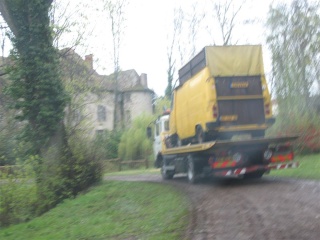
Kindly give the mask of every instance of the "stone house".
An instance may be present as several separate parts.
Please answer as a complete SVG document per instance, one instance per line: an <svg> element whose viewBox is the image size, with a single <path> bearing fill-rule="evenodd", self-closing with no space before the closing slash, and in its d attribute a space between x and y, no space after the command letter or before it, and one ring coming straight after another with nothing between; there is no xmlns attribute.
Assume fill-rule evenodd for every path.
<svg viewBox="0 0 320 240"><path fill-rule="evenodd" d="M71 49L65 49L60 52L62 56L63 78L67 83L72 85L72 90L80 89L73 94L74 100L79 100L79 104L72 107L69 111L70 121L74 122L81 119L80 115L85 116L87 122L87 126L91 129L92 134L99 134L106 130L113 130L116 121L118 127L122 128L130 126L132 120L143 113L152 114L154 110L153 107L154 91L148 88L147 73L138 74L134 69L119 72L117 77L118 81L116 83L114 74L108 75L99 75L93 68L93 55L88 55L83 59ZM80 110L80 105L85 106ZM117 91L117 100L116 96Z"/></svg>

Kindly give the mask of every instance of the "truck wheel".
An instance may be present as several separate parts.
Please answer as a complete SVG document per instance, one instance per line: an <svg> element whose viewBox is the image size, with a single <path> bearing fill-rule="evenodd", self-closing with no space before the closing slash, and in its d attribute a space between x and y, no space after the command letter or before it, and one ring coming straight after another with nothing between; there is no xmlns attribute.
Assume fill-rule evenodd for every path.
<svg viewBox="0 0 320 240"><path fill-rule="evenodd" d="M201 126L198 126L196 130L196 137L197 143L200 143L198 144L205 142L205 134Z"/></svg>
<svg viewBox="0 0 320 240"><path fill-rule="evenodd" d="M163 159L161 154L158 154L155 162L154 165L156 168L160 168L163 164Z"/></svg>
<svg viewBox="0 0 320 240"><path fill-rule="evenodd" d="M189 156L188 159L188 164L187 175L189 183L194 184L195 184L197 179L196 176L195 165L193 160L191 156Z"/></svg>
<svg viewBox="0 0 320 240"><path fill-rule="evenodd" d="M174 175L174 172L165 170L164 164L161 168L161 174L163 179L166 180L172 179Z"/></svg>

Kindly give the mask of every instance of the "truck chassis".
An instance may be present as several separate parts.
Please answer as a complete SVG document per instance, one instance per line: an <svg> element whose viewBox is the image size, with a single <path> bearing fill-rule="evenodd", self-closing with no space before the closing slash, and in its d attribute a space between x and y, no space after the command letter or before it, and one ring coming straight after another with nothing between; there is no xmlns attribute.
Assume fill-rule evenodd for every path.
<svg viewBox="0 0 320 240"><path fill-rule="evenodd" d="M298 163L293 161L294 155L290 142L297 138L295 135L289 137L267 138L259 138L247 140L229 141L220 141L210 142L166 149L158 157L156 161L156 165L161 167L161 172L163 179L172 179L176 173L186 173L189 183L196 183L200 177L227 177L250 178L259 178L273 170L298 167Z"/></svg>

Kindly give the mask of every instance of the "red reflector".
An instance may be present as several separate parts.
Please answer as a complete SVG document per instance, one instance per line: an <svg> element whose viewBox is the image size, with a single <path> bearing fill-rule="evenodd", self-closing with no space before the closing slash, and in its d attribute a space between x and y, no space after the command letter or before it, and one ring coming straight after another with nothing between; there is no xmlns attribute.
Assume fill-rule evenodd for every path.
<svg viewBox="0 0 320 240"><path fill-rule="evenodd" d="M291 152L287 154L280 154L273 156L272 155L271 162L282 162L289 161L294 159L294 154L295 153Z"/></svg>
<svg viewBox="0 0 320 240"><path fill-rule="evenodd" d="M218 118L218 109L216 105L213 105L213 109L212 107L213 113L213 118Z"/></svg>
<svg viewBox="0 0 320 240"><path fill-rule="evenodd" d="M268 115L270 114L270 104L265 104L265 114Z"/></svg>

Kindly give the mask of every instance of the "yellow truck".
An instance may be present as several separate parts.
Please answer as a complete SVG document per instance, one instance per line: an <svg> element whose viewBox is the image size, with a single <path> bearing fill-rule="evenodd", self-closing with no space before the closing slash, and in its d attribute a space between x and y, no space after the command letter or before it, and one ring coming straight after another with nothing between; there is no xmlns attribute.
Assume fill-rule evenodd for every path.
<svg viewBox="0 0 320 240"><path fill-rule="evenodd" d="M258 178L272 170L298 167L298 163L294 161L293 149L290 142L295 140L297 136L273 137L264 137L265 130L274 123L271 107L270 97L264 73L261 46L257 45L251 46L216 46L206 47L179 71L179 86L174 90L171 112L166 112L155 121L154 142L155 166L161 168L162 179L170 179L179 173L186 173L190 183L194 183L201 177L211 176L216 177ZM148 127L148 138L153 136L151 127Z"/></svg>
<svg viewBox="0 0 320 240"><path fill-rule="evenodd" d="M266 129L273 124L275 120L272 115L271 101L265 76L263 64L262 49L261 45L239 45L235 46L209 46L205 47L192 59L183 67L179 71L179 86L173 90L172 107L170 117L170 126L171 146L178 146L196 142L200 143L213 140L223 140L230 139L235 136L244 135L252 137L263 137Z"/></svg>

